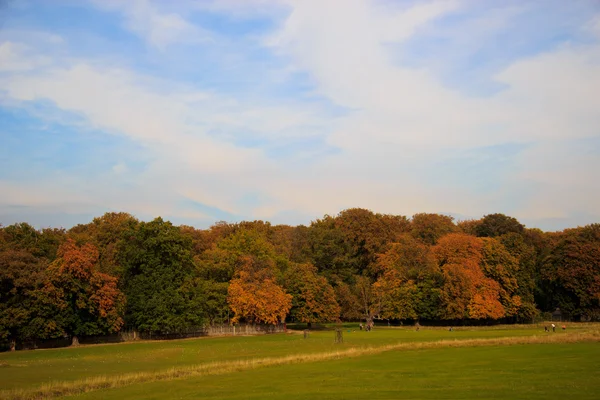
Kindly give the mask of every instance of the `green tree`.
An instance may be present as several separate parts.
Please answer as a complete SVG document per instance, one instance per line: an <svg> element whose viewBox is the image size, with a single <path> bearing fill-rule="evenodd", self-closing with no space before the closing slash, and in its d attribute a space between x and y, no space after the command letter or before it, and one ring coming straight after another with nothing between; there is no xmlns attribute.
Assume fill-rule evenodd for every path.
<svg viewBox="0 0 600 400"><path fill-rule="evenodd" d="M574 319L587 320L600 320L600 224L592 224L585 227L565 230L559 237L545 261L542 273L543 277L548 283L552 290L552 305L571 315Z"/></svg>
<svg viewBox="0 0 600 400"><path fill-rule="evenodd" d="M475 230L478 237L495 237L510 233L515 233L522 234L525 228L517 219L498 213L494 214L490 214L483 217L480 223Z"/></svg>
<svg viewBox="0 0 600 400"><path fill-rule="evenodd" d="M334 290L324 277L318 275L317 268L310 264L294 264L286 270L285 279L285 288L288 293L292 295L292 307L289 314L297 321L312 324L310 323L333 321L339 320L340 314L340 308L337 302Z"/></svg>
<svg viewBox="0 0 600 400"><path fill-rule="evenodd" d="M123 288L127 297L126 324L141 331L148 331L168 333L180 331L200 323L198 315L182 289L184 282L194 276L194 265L191 253L191 240L182 234L179 228L159 217L150 222L143 222L129 230L119 252L121 264L124 268Z"/></svg>
<svg viewBox="0 0 600 400"><path fill-rule="evenodd" d="M33 293L40 288L44 280L44 273L47 267L47 259L36 257L26 250L18 250L8 249L0 252L0 343L9 342L11 351L15 349L16 343L18 341L35 339L36 332L31 325L34 313L37 308L36 299Z"/></svg>
<svg viewBox="0 0 600 400"><path fill-rule="evenodd" d="M432 245L436 244L440 238L450 233L458 232L458 227L454 224L453 217L439 214L421 213L413 215L411 222L411 231L413 236L420 239L425 243Z"/></svg>

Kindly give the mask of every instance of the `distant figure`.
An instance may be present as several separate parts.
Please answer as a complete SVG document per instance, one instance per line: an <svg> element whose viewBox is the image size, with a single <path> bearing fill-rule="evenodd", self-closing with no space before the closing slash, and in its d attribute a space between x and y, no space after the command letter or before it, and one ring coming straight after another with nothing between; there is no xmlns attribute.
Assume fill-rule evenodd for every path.
<svg viewBox="0 0 600 400"><path fill-rule="evenodd" d="M563 330L566 330L566 325L563 324L562 327Z"/></svg>
<svg viewBox="0 0 600 400"><path fill-rule="evenodd" d="M362 331L363 329L363 325L361 322L359 325L360 330Z"/></svg>
<svg viewBox="0 0 600 400"><path fill-rule="evenodd" d="M553 323L551 324L552 328L552 331L555 332L556 325Z"/></svg>
<svg viewBox="0 0 600 400"><path fill-rule="evenodd" d="M453 331L453 327L450 327L449 330L451 333Z"/></svg>
<svg viewBox="0 0 600 400"><path fill-rule="evenodd" d="M419 331L420 330L420 326L419 322L416 322L415 327L416 325L416 331Z"/></svg>
<svg viewBox="0 0 600 400"><path fill-rule="evenodd" d="M547 326L544 326L544 328L545 332L549 332L549 330Z"/></svg>

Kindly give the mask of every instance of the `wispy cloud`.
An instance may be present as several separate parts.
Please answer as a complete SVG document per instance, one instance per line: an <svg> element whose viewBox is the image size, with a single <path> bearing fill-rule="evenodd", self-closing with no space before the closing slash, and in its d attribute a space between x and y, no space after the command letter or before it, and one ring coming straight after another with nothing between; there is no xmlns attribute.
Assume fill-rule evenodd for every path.
<svg viewBox="0 0 600 400"><path fill-rule="evenodd" d="M595 98L600 90L600 38L597 34L600 9L589 1L567 9L561 1L545 6L515 2L427 1L395 2L350 0L341 7L336 1L258 1L162 2L139 0L130 2L102 1L65 6L64 12L76 20L101 16L102 24L84 32L89 43L102 43L92 55L81 39L81 28L70 30L35 17L35 8L9 12L5 31L0 31L0 105L6 110L20 110L33 120L62 126L69 135L81 135L72 151L92 152L90 137L107 137L119 148L129 149L101 162L90 156L85 172L66 163L44 161L44 181L31 177L17 181L13 174L0 175L2 192L11 192L0 201L0 214L9 218L16 205L57 214L77 209L78 216L104 209L121 209L142 215L168 215L177 220L207 224L222 217L259 218L299 223L355 205L400 215L426 211L476 216L499 211L530 221L580 222L583 215L600 218L600 193L593 171L600 169L599 121ZM533 33L527 23L538 11L545 16ZM18 130L0 127L0 137L8 138ZM33 153L21 149L21 155L6 153L6 157L33 157ZM33 147L53 140L54 130Z"/></svg>

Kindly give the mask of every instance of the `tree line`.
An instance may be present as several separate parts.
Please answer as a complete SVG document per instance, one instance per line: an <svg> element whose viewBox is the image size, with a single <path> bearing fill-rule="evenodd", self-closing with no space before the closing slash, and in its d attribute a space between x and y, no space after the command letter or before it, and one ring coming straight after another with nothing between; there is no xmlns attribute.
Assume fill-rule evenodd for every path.
<svg viewBox="0 0 600 400"><path fill-rule="evenodd" d="M600 320L600 223L551 233L527 228L514 218L501 214L489 214L478 220L458 221L446 215L421 213L410 218L355 208L313 221L309 226L272 225L263 221L232 223L220 222L205 230L183 225L178 227L160 217L145 223L126 213L109 213L68 230L52 228L37 230L25 222L0 228L0 344L14 348L14 343L69 336L76 342L78 337L116 333L125 328L146 332L172 333L198 326L238 322L275 324L285 321L309 323L342 320L424 320L452 323L481 321L528 322L540 314L559 308L573 320Z"/></svg>

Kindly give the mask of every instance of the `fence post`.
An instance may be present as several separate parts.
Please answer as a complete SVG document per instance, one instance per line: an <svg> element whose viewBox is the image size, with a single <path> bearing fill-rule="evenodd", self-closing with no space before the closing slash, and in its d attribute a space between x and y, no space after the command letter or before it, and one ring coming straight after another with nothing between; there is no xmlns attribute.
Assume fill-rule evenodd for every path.
<svg viewBox="0 0 600 400"><path fill-rule="evenodd" d="M335 343L338 344L343 343L343 333L341 329L340 328L336 328L335 331Z"/></svg>

